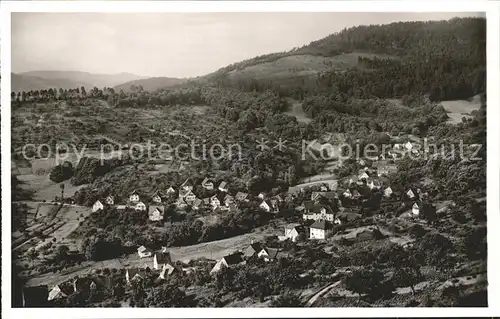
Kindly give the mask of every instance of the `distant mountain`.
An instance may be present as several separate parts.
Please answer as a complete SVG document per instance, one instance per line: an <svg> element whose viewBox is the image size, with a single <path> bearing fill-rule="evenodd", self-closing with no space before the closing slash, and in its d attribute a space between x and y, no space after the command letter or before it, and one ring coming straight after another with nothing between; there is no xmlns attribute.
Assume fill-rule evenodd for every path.
<svg viewBox="0 0 500 319"><path fill-rule="evenodd" d="M184 79L164 77L154 77L150 78L134 80L118 85L113 88L116 90L122 90L126 92L130 91L133 86L142 86L144 90L152 92L160 89L172 87L184 83L188 80Z"/></svg>
<svg viewBox="0 0 500 319"><path fill-rule="evenodd" d="M148 78L129 73L107 74L95 74L86 72L74 71L32 71L15 74L12 74L12 91L35 90L53 88L61 88L66 89L84 86L87 90L95 86L100 88L107 87L112 87L133 80Z"/></svg>

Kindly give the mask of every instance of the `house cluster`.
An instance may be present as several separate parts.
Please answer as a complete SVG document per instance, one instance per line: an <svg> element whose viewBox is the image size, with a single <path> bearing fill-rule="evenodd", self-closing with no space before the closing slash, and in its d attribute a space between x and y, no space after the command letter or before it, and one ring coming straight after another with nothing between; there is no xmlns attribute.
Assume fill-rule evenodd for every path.
<svg viewBox="0 0 500 319"><path fill-rule="evenodd" d="M206 209L210 209L216 212L231 211L237 211L240 203L247 202L250 200L250 195L244 192L238 191L234 196L228 193L228 183L222 180L216 188L213 179L206 178L201 182L201 186L208 191L216 191L212 197L200 198L194 193L194 183L188 178L179 187L177 200L174 202L178 210L184 210L189 207L195 211L202 208ZM177 192L173 187L169 187L165 192L164 196L158 191L151 196L151 203L146 205L137 191L134 190L129 196L128 201L126 205L115 205L115 200L113 196L108 196L103 200L98 200L93 204L92 211L97 212L102 210L107 206L114 206L118 209L124 209L129 208L139 211L148 211L150 221L158 221L162 220L165 212L165 206L161 204L168 198L172 198ZM259 193L256 200L260 201L259 207L268 212L278 212L284 199L279 195L267 199L264 193Z"/></svg>

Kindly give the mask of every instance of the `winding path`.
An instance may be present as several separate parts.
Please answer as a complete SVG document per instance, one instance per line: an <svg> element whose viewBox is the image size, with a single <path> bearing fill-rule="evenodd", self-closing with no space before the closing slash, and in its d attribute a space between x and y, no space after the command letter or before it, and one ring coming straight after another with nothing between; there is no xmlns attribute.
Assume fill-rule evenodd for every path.
<svg viewBox="0 0 500 319"><path fill-rule="evenodd" d="M328 285L315 294L307 301L306 306L307 307L311 307L316 301L333 288L337 286L342 282L340 281L338 281Z"/></svg>

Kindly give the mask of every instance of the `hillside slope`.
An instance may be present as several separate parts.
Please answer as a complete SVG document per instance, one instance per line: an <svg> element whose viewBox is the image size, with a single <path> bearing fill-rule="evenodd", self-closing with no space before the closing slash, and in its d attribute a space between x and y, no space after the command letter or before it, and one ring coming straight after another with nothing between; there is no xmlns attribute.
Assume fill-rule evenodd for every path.
<svg viewBox="0 0 500 319"><path fill-rule="evenodd" d="M154 78L140 79L134 80L123 83L114 87L115 90L122 90L126 92L132 91L131 90L134 85L135 87L142 86L144 90L152 92L160 89L167 88L184 83L187 80L183 79L166 77L152 77Z"/></svg>
<svg viewBox="0 0 500 319"><path fill-rule="evenodd" d="M12 75L12 87L13 91L30 90L36 90L52 88L56 87L66 89L74 88L84 86L87 90L95 86L100 88L107 87L112 87L132 80L143 79L146 77L128 73L108 74L98 74L76 71L31 71Z"/></svg>

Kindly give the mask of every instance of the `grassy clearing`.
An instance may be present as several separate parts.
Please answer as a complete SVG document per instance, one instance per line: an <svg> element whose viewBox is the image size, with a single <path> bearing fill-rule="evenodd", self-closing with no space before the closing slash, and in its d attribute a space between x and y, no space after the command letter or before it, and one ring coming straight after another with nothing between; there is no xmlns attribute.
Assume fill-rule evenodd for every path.
<svg viewBox="0 0 500 319"><path fill-rule="evenodd" d="M481 104L481 100L479 95L475 95L470 101L462 100L446 101L442 101L441 104L445 109L448 113L449 118L450 116L449 122L454 124L462 122L462 117L471 118L470 112L474 110L479 110Z"/></svg>
<svg viewBox="0 0 500 319"><path fill-rule="evenodd" d="M289 100L290 106L290 107L288 111L284 112L284 114L295 117L299 123L303 123L307 124L311 122L313 120L310 118L308 118L304 111L302 107L302 103L292 100L290 102Z"/></svg>

